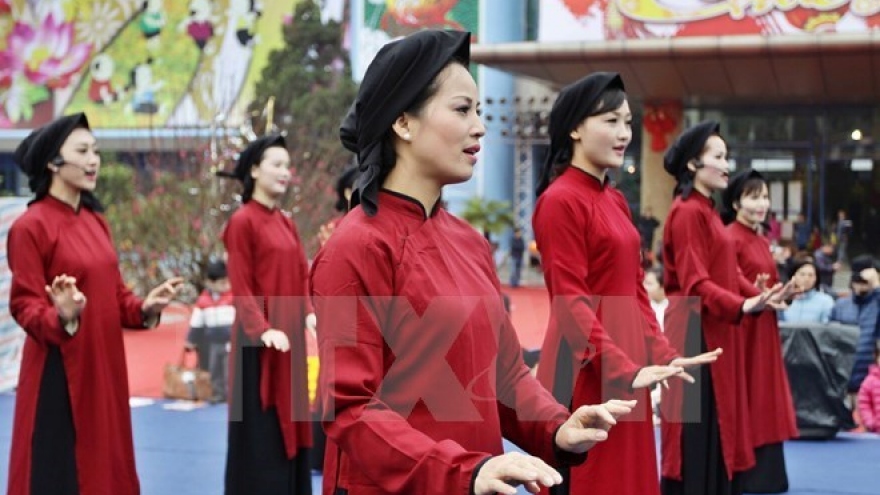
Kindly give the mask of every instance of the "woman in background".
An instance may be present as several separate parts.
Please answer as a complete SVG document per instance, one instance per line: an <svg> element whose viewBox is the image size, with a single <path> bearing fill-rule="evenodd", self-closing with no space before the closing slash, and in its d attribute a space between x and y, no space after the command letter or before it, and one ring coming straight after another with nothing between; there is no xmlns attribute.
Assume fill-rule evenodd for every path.
<svg viewBox="0 0 880 495"><path fill-rule="evenodd" d="M677 383L671 383L662 400L662 471L661 488L664 495L729 495L742 493L738 474L752 468L755 463L746 390L743 346L738 327L744 314L760 312L769 304L779 304L785 292L780 284L762 291L739 273L735 244L715 210L711 195L728 187L729 166L727 160L727 147L717 122L705 121L685 130L664 155L664 167L676 180L675 197L665 225L663 240L664 279L666 292L671 302L665 318L665 334L672 345L682 353L694 353L720 347L724 349L725 357L710 365L707 373L698 374L696 386L683 388Z"/></svg>
<svg viewBox="0 0 880 495"><path fill-rule="evenodd" d="M749 493L781 493L789 490L782 442L798 436L794 407L781 349L777 315L768 311L744 316L740 326L744 352L751 433L755 452L756 466L742 474L742 490ZM765 285L775 286L779 281L769 239L761 233L770 206L769 191L766 180L758 171L747 169L732 177L722 196L722 217L736 248L738 266L747 280L762 280Z"/></svg>
<svg viewBox="0 0 880 495"><path fill-rule="evenodd" d="M158 324L160 313L174 298L183 279L171 278L152 290L144 300L134 295L126 286L119 271L117 253L100 203L93 193L101 166L97 142L83 113L61 117L29 134L15 151L14 158L29 179L29 186L36 196L11 227L7 243L8 262L12 275L9 306L11 315L26 333L16 398L9 471L8 495L103 493L134 495L140 492L133 449L127 373L122 328L153 328Z"/></svg>
<svg viewBox="0 0 880 495"><path fill-rule="evenodd" d="M787 322L818 323L829 323L834 305L834 298L818 289L818 271L813 259L807 258L796 262L791 266L790 278L803 292L793 299L786 309L779 312L779 320Z"/></svg>
<svg viewBox="0 0 880 495"><path fill-rule="evenodd" d="M284 138L278 134L254 140L241 154L232 176L243 183L242 206L231 217L222 237L228 254L228 272L236 305L236 319L232 331L231 374L231 390L226 477L226 494L270 495L279 494L307 495L311 493L311 476L308 449L312 444L307 381L305 327L314 328L314 318L307 294L308 264L295 224L278 206L290 183L290 158Z"/></svg>
<svg viewBox="0 0 880 495"><path fill-rule="evenodd" d="M643 285L644 274L640 262L641 242L624 195L611 184L609 174L623 165L625 151L632 138L631 114L621 77L614 73L600 72L589 75L561 90L550 114L551 145L544 168L532 224L544 268L544 276L552 304L547 334L542 349L538 377L560 402L575 410L583 404L597 403L614 396L641 402L626 421L616 426L614 436L592 450L585 464L571 468L570 484L554 489L553 493L637 495L659 494L656 453L649 387L672 376L693 381L683 368L716 361L720 349L687 360L670 346L659 327ZM619 476L619 465L640 466L626 477Z"/></svg>

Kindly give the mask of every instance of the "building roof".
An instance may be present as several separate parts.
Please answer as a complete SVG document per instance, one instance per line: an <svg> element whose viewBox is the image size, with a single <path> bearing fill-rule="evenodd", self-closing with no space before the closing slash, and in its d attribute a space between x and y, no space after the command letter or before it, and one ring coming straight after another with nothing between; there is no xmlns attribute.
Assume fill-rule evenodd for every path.
<svg viewBox="0 0 880 495"><path fill-rule="evenodd" d="M814 103L818 104L847 103L880 104L880 29L869 32L766 36L756 35L615 40L595 42L527 42L473 45L471 61L519 75L538 79L559 88L593 71L615 71L622 74L629 96L644 100L680 99L687 104L750 103Z"/></svg>

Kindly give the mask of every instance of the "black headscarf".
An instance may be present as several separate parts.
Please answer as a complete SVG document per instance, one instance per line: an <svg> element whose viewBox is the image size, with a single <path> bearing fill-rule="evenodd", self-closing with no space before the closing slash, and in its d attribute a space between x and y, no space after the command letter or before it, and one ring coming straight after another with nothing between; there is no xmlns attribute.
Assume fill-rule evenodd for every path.
<svg viewBox="0 0 880 495"><path fill-rule="evenodd" d="M425 30L387 44L381 49L369 66L361 83L358 94L341 125L340 138L346 148L357 154L360 173L351 200L351 207L361 204L367 215L374 215L378 207L378 193L383 176L387 173L394 160L394 150L385 145L385 136L397 118L412 106L440 72L453 60L459 60L467 64L470 58L470 33L450 30Z"/></svg>
<svg viewBox="0 0 880 495"><path fill-rule="evenodd" d="M82 112L60 117L40 128L34 130L19 144L14 153L14 160L28 178L28 186L35 195L34 201L40 200L48 194L52 179L52 173L48 167L50 162L59 167L64 166L65 162L60 153L63 144L74 130L78 128L90 129L86 115ZM94 211L103 212L103 207L91 191L80 191L80 204Z"/></svg>
<svg viewBox="0 0 880 495"><path fill-rule="evenodd" d="M274 147L278 147L286 149L286 142L283 136L279 134L272 134L255 140L248 145L245 149L240 152L238 160L234 169L232 172L217 172L218 176L236 179L243 183L242 203L250 200L253 193L254 185L254 181L250 173L252 167L259 163L265 151L269 148Z"/></svg>
<svg viewBox="0 0 880 495"><path fill-rule="evenodd" d="M548 130L550 137L550 146L543 167L537 190L537 195L542 194L552 179L555 166L559 164L567 164L572 160L573 144L570 134L583 120L592 114L603 94L608 90L614 88L624 91L625 87L619 74L610 72L598 72L589 75L567 86L561 90L555 101L550 113Z"/></svg>
<svg viewBox="0 0 880 495"><path fill-rule="evenodd" d="M734 221L737 215L737 210L733 207L740 199L743 193L743 188L750 179L758 179L766 183L766 180L762 174L756 170L749 168L733 175L729 180L728 187L722 192L721 216L724 223L728 224Z"/></svg>
<svg viewBox="0 0 880 495"><path fill-rule="evenodd" d="M683 132L666 152L664 156L664 169L676 179L677 183L674 194L681 195L684 200L688 198L693 188L694 173L687 168L688 162L699 157L706 143L711 136L716 134L720 135L720 124L715 121L704 121L689 128Z"/></svg>

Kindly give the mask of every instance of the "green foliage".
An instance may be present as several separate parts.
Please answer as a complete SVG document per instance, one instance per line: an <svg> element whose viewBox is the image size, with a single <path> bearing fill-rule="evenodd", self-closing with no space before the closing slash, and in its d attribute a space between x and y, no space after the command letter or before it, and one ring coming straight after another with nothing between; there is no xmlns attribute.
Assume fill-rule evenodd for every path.
<svg viewBox="0 0 880 495"><path fill-rule="evenodd" d="M216 179L215 168L229 170L243 144L236 136L197 146L183 147L195 150L181 153L176 167L150 159L145 170L118 164L115 157L105 156L97 190L118 250L123 278L141 296L169 276L183 276L198 290L207 261L223 255L222 230L236 205L234 195L241 190L238 182ZM339 124L356 94L356 87L351 80L347 56L341 48L343 29L336 23L321 24L319 8L311 1L300 1L297 6L291 25L284 27L285 46L271 53L269 64L257 86L257 95L251 109L265 109L270 98L274 98L273 130L285 131L295 174L293 185L281 203L283 208L292 210L303 240L312 254L317 248L316 234L320 226L334 216L335 192L333 186L337 175L353 158L341 145L338 136ZM267 131L268 113L257 111L253 129L260 135Z"/></svg>
<svg viewBox="0 0 880 495"><path fill-rule="evenodd" d="M348 56L342 47L343 27L333 21L322 25L319 6L313 1L302 1L297 4L291 23L284 28L284 47L270 53L268 63L256 85L256 97L250 108L256 111L266 108L270 98L274 98L273 125L285 133L295 175L290 197L292 204L282 205L292 210L301 236L311 254L317 249L316 235L321 225L334 216L335 191L333 187L337 176L353 159L353 155L342 147L338 135L338 128L356 94L357 86L352 82ZM268 122L263 121L254 126L259 135L264 133Z"/></svg>
<svg viewBox="0 0 880 495"><path fill-rule="evenodd" d="M515 222L510 204L506 201L488 200L478 197L472 197L467 202L461 216L465 220L485 234L499 234L512 227Z"/></svg>
<svg viewBox="0 0 880 495"><path fill-rule="evenodd" d="M112 162L110 164L102 165L96 188L96 195L102 204L106 206L114 205L118 205L131 202L135 195L134 169L126 165Z"/></svg>
<svg viewBox="0 0 880 495"><path fill-rule="evenodd" d="M223 206L225 201L231 203L233 183L219 180L210 173L210 167L201 165L192 173L181 173L159 170L152 174L139 174L129 166L122 164L109 164L102 167L96 192L103 205L119 255L121 271L126 282L137 293L143 295L167 278L180 275L192 284L193 290L182 296L184 300L194 297L201 284L203 271L210 258L222 256L223 248L221 238L222 230L232 208Z"/></svg>

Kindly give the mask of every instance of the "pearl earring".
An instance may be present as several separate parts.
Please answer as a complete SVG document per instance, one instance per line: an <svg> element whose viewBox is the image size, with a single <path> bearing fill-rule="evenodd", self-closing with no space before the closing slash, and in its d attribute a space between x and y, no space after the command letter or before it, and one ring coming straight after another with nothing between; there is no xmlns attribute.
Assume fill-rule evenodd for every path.
<svg viewBox="0 0 880 495"><path fill-rule="evenodd" d="M403 139L407 141L410 141L411 139L411 135L408 133L406 133L403 135Z"/></svg>

